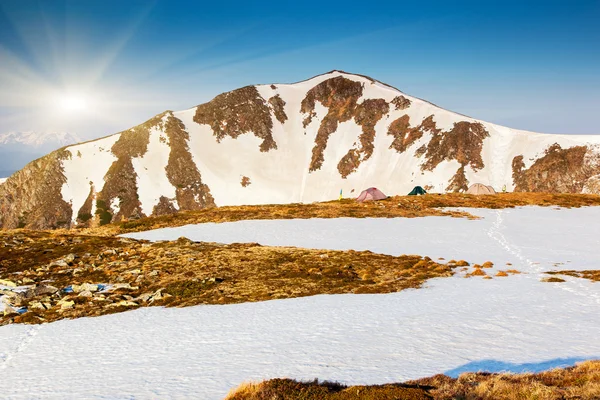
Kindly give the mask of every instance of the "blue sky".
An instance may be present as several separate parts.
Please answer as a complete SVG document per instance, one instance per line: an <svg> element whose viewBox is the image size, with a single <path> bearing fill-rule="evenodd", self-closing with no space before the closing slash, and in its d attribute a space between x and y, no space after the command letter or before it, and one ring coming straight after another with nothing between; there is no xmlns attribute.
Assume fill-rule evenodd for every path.
<svg viewBox="0 0 600 400"><path fill-rule="evenodd" d="M282 2L212 2L163 0L149 1L60 1L0 0L0 132L32 130L73 131L88 139L128 128L166 109L181 110L209 100L217 94L249 84L299 81L333 69L365 74L448 109L510 127L550 133L600 134L596 116L600 108L600 1L451 1L331 2L322 1Z"/></svg>

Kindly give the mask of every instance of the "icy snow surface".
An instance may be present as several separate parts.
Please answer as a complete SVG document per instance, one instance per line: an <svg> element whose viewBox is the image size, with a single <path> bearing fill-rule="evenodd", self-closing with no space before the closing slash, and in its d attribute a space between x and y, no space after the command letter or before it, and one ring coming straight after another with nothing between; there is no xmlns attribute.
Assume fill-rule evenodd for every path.
<svg viewBox="0 0 600 400"><path fill-rule="evenodd" d="M4 183L8 178L0 178L0 185Z"/></svg>
<svg viewBox="0 0 600 400"><path fill-rule="evenodd" d="M472 220L441 217L406 219L364 219L251 221L193 226L127 235L152 239L173 239L184 235L196 240L231 242L251 241L265 244L344 249L352 248L396 255L406 253L467 260L473 262L494 261L497 269L507 269L507 261L524 274L489 280L458 277L429 280L425 288L384 295L335 295L221 306L201 306L179 309L146 308L109 316L62 321L39 326L6 326L0 328L0 393L7 398L222 398L228 390L245 380L287 376L302 379L320 378L354 384L400 381L445 372L452 375L471 370L537 371L600 356L600 284L569 277L565 283L541 283L542 271L553 269L597 269L600 264L600 208L564 209L530 208L502 210L469 210L484 219Z"/></svg>

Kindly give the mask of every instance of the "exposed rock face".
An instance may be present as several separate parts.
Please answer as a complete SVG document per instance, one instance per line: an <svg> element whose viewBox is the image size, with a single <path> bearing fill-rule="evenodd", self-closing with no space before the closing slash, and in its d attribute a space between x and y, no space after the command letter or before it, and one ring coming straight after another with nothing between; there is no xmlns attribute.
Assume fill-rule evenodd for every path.
<svg viewBox="0 0 600 400"><path fill-rule="evenodd" d="M219 95L209 102L198 106L194 118L196 123L210 125L218 141L222 140L226 135L235 139L242 134L250 132L263 140L260 146L260 151L265 152L278 148L271 133L273 126L269 107L266 101L260 95L255 86L246 86L246 87Z"/></svg>
<svg viewBox="0 0 600 400"><path fill-rule="evenodd" d="M249 86L219 95L207 103L179 112L167 111L132 129L94 141L66 147L31 163L0 186L0 228L14 228L20 226L35 228L83 227L143 217L223 205L311 202L335 199L341 193L359 193L366 187L377 186L390 195L407 193L416 185L442 191L465 191L470 183L479 182L499 188L506 184L508 190L600 193L600 136L541 135L504 128L447 111L367 77L335 71L295 84ZM536 159L530 159L530 154L539 154L553 142L557 143Z"/></svg>
<svg viewBox="0 0 600 400"><path fill-rule="evenodd" d="M316 136L309 170L314 171L320 169L324 160L323 154L330 135L337 130L338 124L349 120L353 117L358 100L362 94L363 88L362 83L351 80L341 76L329 79L319 84L309 91L301 104L301 112L308 115L304 120L303 124L305 128L316 115L315 110L315 102L318 101L324 106L328 108L328 112L322 121Z"/></svg>
<svg viewBox="0 0 600 400"><path fill-rule="evenodd" d="M105 182L102 191L96 195L96 208L95 213L98 217L100 224L105 224L116 220L134 218L138 218L144 215L142 211L138 195L137 176L133 166L132 159L144 156L148 149L150 130L154 128L163 128L163 113L130 130L121 132L118 140L112 147L112 152L117 158L110 167L104 178ZM113 211L110 205L116 200L120 205L118 212L113 215ZM80 210L80 215L86 210Z"/></svg>
<svg viewBox="0 0 600 400"><path fill-rule="evenodd" d="M424 119L421 124L413 128L410 127L410 117L406 114L391 123L387 133L395 138L390 147L401 153L405 152L408 148L422 137L425 132L429 132L433 135L438 135L442 130L437 129L432 115Z"/></svg>
<svg viewBox="0 0 600 400"><path fill-rule="evenodd" d="M6 228L28 227L34 229L57 228L68 227L72 214L71 206L63 200L60 190L65 180L62 167L61 160L71 157L70 152L60 149L32 162L9 178L0 188L0 226Z"/></svg>
<svg viewBox="0 0 600 400"><path fill-rule="evenodd" d="M600 195L600 175L595 175L597 176L593 176L586 181L582 190L582 193Z"/></svg>
<svg viewBox="0 0 600 400"><path fill-rule="evenodd" d="M288 118L285 112L284 108L286 104L286 102L279 96L281 95L275 95L269 99L269 103L271 106L274 114L278 121L282 123L283 124Z"/></svg>
<svg viewBox="0 0 600 400"><path fill-rule="evenodd" d="M442 132L432 129L433 136L427 147L426 158L423 169L431 171L443 161L457 160L464 167L468 165L477 170L484 168L482 156L483 140L489 136L489 134L481 123L474 123L464 121L453 124L455 125L450 131Z"/></svg>
<svg viewBox="0 0 600 400"><path fill-rule="evenodd" d="M389 109L389 104L383 99L367 99L356 107L353 114L355 122L362 127L362 133L359 137L360 147L357 149L350 149L346 155L342 158L338 164L338 170L343 178L345 178L359 167L362 161L368 160L372 155L374 150L375 126L384 115L388 113Z"/></svg>
<svg viewBox="0 0 600 400"><path fill-rule="evenodd" d="M176 187L176 199L178 204L181 209L192 210L215 206L214 200L207 185L202 182L200 173L196 165L193 161L188 145L189 135L182 121L175 117L171 113L165 125L165 132L169 140L170 150L168 164L166 168L167 177L172 185Z"/></svg>
<svg viewBox="0 0 600 400"><path fill-rule="evenodd" d="M405 97L401 95L392 99L391 103L395 106L395 110L404 110L410 107L411 103L412 104L410 100Z"/></svg>
<svg viewBox="0 0 600 400"><path fill-rule="evenodd" d="M559 144L555 143L546 149L543 155L535 161L529 168L525 168L525 164L522 155L517 156L512 160L513 176L516 191L554 192L573 193L581 193L585 186L588 193L594 191L596 175L600 174L600 156L592 149L587 146L575 146L564 150Z"/></svg>

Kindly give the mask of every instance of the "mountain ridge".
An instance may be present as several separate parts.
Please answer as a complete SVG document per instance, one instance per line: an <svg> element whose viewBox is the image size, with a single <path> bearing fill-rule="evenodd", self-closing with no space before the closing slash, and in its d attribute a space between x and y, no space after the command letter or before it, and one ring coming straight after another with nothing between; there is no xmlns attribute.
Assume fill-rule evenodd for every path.
<svg viewBox="0 0 600 400"><path fill-rule="evenodd" d="M334 70L293 84L251 85L220 94L208 102L182 111L166 111L131 129L91 141L64 147L28 165L0 186L0 226L7 228L22 226L43 228L80 226L224 205L308 202L336 199L340 190L352 196L368 186L378 186L388 194L404 194L417 184L434 191L464 191L470 184L478 181L515 191L600 192L600 136L542 134L508 128L448 111L369 77ZM46 198L53 206L43 206L35 182L41 184L41 176L45 176Z"/></svg>

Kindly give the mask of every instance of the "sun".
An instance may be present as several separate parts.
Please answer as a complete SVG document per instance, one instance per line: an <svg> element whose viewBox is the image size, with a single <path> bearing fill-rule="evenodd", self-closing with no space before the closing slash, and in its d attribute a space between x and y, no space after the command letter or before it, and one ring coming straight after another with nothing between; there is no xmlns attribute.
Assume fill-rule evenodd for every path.
<svg viewBox="0 0 600 400"><path fill-rule="evenodd" d="M86 97L82 95L78 94L65 94L60 97L58 103L59 107L64 111L85 111L88 107L88 101Z"/></svg>

